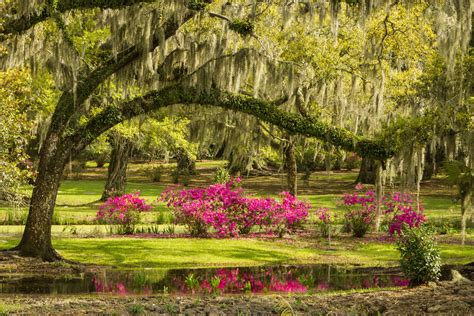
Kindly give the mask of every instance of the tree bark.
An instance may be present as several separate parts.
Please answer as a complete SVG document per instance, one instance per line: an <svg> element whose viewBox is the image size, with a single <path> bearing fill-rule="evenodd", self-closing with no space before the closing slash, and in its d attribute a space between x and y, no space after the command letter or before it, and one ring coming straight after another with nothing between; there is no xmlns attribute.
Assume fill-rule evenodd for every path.
<svg viewBox="0 0 474 316"><path fill-rule="evenodd" d="M20 244L13 249L18 250L22 256L37 257L47 261L55 261L61 259L60 255L54 250L51 240L51 226L55 203L63 170L68 160L69 151L62 149L66 147L58 143L58 139L57 134L51 133L47 138L41 150L37 177L30 202L30 207L24 232Z"/></svg>
<svg viewBox="0 0 474 316"><path fill-rule="evenodd" d="M287 174L287 188L288 192L294 196L298 195L297 194L297 164L294 145L293 141L291 137L287 137L288 141L284 146L285 163L285 167Z"/></svg>
<svg viewBox="0 0 474 316"><path fill-rule="evenodd" d="M108 168L108 176L101 199L103 201L112 196L122 195L125 193L126 183L126 174L128 163L132 148L132 143L128 138L118 135L109 135L109 141L112 147L111 156Z"/></svg>
<svg viewBox="0 0 474 316"><path fill-rule="evenodd" d="M375 184L376 172L376 167L375 160L368 158L363 157L362 160L361 165L358 176L355 183L371 184Z"/></svg>
<svg viewBox="0 0 474 316"><path fill-rule="evenodd" d="M470 180L463 184L463 188L461 190L461 230L462 240L461 244L464 245L465 243L466 228L467 224L467 220L471 211L472 206L473 202L472 198L473 192L472 183L472 179L470 179Z"/></svg>
<svg viewBox="0 0 474 316"><path fill-rule="evenodd" d="M183 184L187 184L187 176L193 175L197 173L196 170L195 161L186 150L182 148L178 148L176 153L177 167L175 171L174 178L174 182L177 183L181 180L179 179L182 178Z"/></svg>
<svg viewBox="0 0 474 316"><path fill-rule="evenodd" d="M378 231L380 230L382 211L381 207L383 195L383 170L382 166L380 162L376 162L375 164L376 172L375 182L376 198L376 211L375 226L375 230Z"/></svg>

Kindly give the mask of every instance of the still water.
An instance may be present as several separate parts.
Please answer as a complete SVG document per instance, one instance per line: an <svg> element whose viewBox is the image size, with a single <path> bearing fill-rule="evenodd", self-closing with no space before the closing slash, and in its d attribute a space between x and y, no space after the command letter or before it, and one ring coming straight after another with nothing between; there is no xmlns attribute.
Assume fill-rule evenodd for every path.
<svg viewBox="0 0 474 316"><path fill-rule="evenodd" d="M319 265L282 265L274 266L222 268L190 269L173 269L169 270L155 269L125 270L106 270L96 273L85 273L81 275L57 278L51 277L16 277L0 276L0 293L45 294L94 294L139 295L164 294L187 295L261 293L312 293L330 291L399 286L407 286L409 282L399 274L382 270L352 269L339 266Z"/></svg>

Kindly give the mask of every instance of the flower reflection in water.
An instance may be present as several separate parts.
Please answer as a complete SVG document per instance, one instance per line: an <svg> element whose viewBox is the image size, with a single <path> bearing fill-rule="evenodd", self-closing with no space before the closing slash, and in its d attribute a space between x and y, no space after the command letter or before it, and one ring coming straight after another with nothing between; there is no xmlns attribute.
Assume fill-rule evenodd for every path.
<svg viewBox="0 0 474 316"><path fill-rule="evenodd" d="M308 293L363 288L375 288L399 286L408 286L408 280L396 275L386 275L382 274L372 275L352 273L344 269L339 270L332 268L330 273L328 267L304 267L231 268L182 270L171 270L154 280L152 276L137 283L132 271L124 274L97 275L92 278L94 292L123 295L134 294L149 295L155 293L162 293L166 287L166 293L175 294L199 294L203 295L210 294L275 293Z"/></svg>

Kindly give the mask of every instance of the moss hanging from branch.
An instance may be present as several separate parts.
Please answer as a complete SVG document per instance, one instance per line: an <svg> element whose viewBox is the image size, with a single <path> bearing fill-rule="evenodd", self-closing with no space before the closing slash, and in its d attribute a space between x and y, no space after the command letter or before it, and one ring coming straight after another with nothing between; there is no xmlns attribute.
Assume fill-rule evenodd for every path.
<svg viewBox="0 0 474 316"><path fill-rule="evenodd" d="M188 9L197 11L201 11L205 9L208 3L208 2L197 0L188 0L186 6Z"/></svg>
<svg viewBox="0 0 474 316"><path fill-rule="evenodd" d="M229 23L229 29L245 37L245 36L252 35L254 31L254 25L248 20L247 20L236 19Z"/></svg>
<svg viewBox="0 0 474 316"><path fill-rule="evenodd" d="M382 162L393 155L392 149L386 147L380 142L358 136L344 129L333 126L314 119L306 118L297 114L283 111L272 103L240 94L233 94L214 89L203 91L181 85L173 85L127 102L118 107L109 106L96 116L74 134L70 136L72 143L78 144L75 150L81 150L101 134L110 128L124 120L168 106L176 104L195 104L217 106L225 109L249 114L261 120L280 127L292 134L299 134L324 140L345 150L358 153L360 156L382 161Z"/></svg>
<svg viewBox="0 0 474 316"><path fill-rule="evenodd" d="M108 8L112 9L116 9L141 3L147 3L155 1L153 0L64 0L60 1L53 1L55 6L54 11L61 13L78 9L83 9L100 8L104 9ZM4 35L5 36L12 34L21 34L37 24L46 20L52 16L52 10L47 7L43 8L43 9L31 14L28 16L22 16L10 19L3 23L0 28L0 41Z"/></svg>

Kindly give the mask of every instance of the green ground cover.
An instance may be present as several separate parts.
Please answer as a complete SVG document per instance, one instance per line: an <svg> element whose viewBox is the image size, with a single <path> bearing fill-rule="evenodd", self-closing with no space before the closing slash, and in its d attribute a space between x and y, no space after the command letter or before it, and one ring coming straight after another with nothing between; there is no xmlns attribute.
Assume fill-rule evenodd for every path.
<svg viewBox="0 0 474 316"><path fill-rule="evenodd" d="M260 240L255 238L235 239L210 239L166 238L152 239L120 237L118 238L55 238L53 242L55 248L66 258L84 263L133 268L174 268L216 266L247 266L283 263L288 264L318 263L325 264L358 264L366 266L392 266L398 264L398 254L393 243L370 242L361 240L336 239L331 247L310 240L295 242L291 240ZM449 244L440 244L442 259L444 264L464 264L472 261L474 257L474 247ZM18 241L18 237L0 238L0 247L4 249L14 246Z"/></svg>

